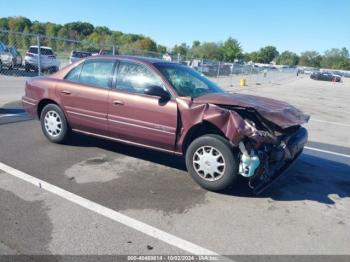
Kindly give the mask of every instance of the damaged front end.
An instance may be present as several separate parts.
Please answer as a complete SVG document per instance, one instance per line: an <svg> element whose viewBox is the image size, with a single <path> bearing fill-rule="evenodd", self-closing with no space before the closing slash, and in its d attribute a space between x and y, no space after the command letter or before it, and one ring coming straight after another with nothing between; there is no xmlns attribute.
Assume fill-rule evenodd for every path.
<svg viewBox="0 0 350 262"><path fill-rule="evenodd" d="M243 140L239 142L239 174L249 179L249 186L256 195L263 191L292 165L302 152L305 145L308 139L308 134L307 130L298 124L294 125L292 123L287 128L283 128L263 118L255 109L249 108L244 108L233 106L222 106L226 109L236 111L244 119L245 125L244 131L245 136ZM308 120L308 116L304 118Z"/></svg>
<svg viewBox="0 0 350 262"><path fill-rule="evenodd" d="M309 121L309 116L304 114L300 111L286 103L266 99L269 103L264 103L257 99L258 106L254 107L245 105L233 104L228 102L221 104L210 100L218 100L222 101L224 99L207 99L202 98L197 100L178 99L179 111L182 125L179 139L179 143L182 143L187 131L192 126L205 121L210 123L217 127L222 133L238 150L237 160L239 162L238 173L249 180L249 185L256 194L260 193L264 190L284 172L298 158L307 142L308 136L307 130L300 125ZM252 96L247 97L246 101L244 96L240 95L241 100L245 102L252 100Z"/></svg>
<svg viewBox="0 0 350 262"><path fill-rule="evenodd" d="M240 158L239 173L243 176L249 178L249 186L257 195L263 191L292 165L302 152L304 147L307 142L308 135L306 129L300 126L294 134L284 135L281 136L279 144L264 144L256 149L251 146L251 141L247 140L244 142L240 142L239 146L240 150Z"/></svg>

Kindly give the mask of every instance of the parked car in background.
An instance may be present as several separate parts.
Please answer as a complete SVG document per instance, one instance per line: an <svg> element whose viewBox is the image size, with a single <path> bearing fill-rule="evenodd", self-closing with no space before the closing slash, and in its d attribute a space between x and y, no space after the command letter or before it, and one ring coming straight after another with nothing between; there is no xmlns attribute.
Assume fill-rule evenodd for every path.
<svg viewBox="0 0 350 262"><path fill-rule="evenodd" d="M41 46L40 49L40 65L42 70L46 70L52 73L57 72L59 68L59 63L56 56L53 51L51 47ZM38 46L30 46L29 50L26 53L24 61L25 70L27 71L34 70L38 70Z"/></svg>
<svg viewBox="0 0 350 262"><path fill-rule="evenodd" d="M26 81L25 94L22 100L24 109L34 117L40 119L43 133L50 142L63 143L72 131L176 155L183 155L186 161L187 170L195 181L204 188L215 191L223 190L236 182L239 176L244 176L257 194L289 167L300 155L307 141L307 130L301 126L309 121L309 116L287 103L271 99L249 95L228 93L196 71L183 65L158 59L124 56L100 56L86 58L63 69L57 73L47 77L34 77Z"/></svg>
<svg viewBox="0 0 350 262"><path fill-rule="evenodd" d="M101 48L103 49L100 49L98 53L92 53L92 56L104 56L113 55L113 51L105 48ZM115 51L117 55L117 50L115 50Z"/></svg>
<svg viewBox="0 0 350 262"><path fill-rule="evenodd" d="M326 72L318 72L311 74L310 78L315 80L330 81L337 82L341 82L342 79L341 76L333 74L334 73Z"/></svg>
<svg viewBox="0 0 350 262"><path fill-rule="evenodd" d="M91 52L81 51L75 51L73 50L70 55L69 64L70 62L70 64L80 60L81 59L91 56L92 54Z"/></svg>
<svg viewBox="0 0 350 262"><path fill-rule="evenodd" d="M0 42L0 72L2 69L5 62L6 65L6 61L8 60L8 49L6 45L4 43Z"/></svg>
<svg viewBox="0 0 350 262"><path fill-rule="evenodd" d="M22 64L22 57L14 47L9 47L11 48L6 47L5 51L0 54L1 58L2 67L6 67L8 69L12 69L16 67L20 67Z"/></svg>

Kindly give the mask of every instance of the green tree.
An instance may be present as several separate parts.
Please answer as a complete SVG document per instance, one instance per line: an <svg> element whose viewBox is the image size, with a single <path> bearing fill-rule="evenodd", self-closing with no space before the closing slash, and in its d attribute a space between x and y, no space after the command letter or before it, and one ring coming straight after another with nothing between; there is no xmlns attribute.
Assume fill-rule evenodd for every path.
<svg viewBox="0 0 350 262"><path fill-rule="evenodd" d="M321 64L322 68L336 69L340 69L345 66L346 68L349 61L349 52L345 47L341 49L333 48L329 50L325 51Z"/></svg>
<svg viewBox="0 0 350 262"><path fill-rule="evenodd" d="M206 42L195 48L192 48L192 52L191 52L194 57L199 58L214 60L222 61L223 59L222 44L218 43L210 42Z"/></svg>
<svg viewBox="0 0 350 262"><path fill-rule="evenodd" d="M195 48L200 46L201 44L201 42L197 40L195 40L194 42L193 40L192 48Z"/></svg>
<svg viewBox="0 0 350 262"><path fill-rule="evenodd" d="M189 48L186 43L183 43L179 45L175 45L175 46L172 51L174 54L178 55L178 54L185 57L188 55L189 49Z"/></svg>
<svg viewBox="0 0 350 262"><path fill-rule="evenodd" d="M257 62L264 63L266 63L267 64L272 62L279 54L279 53L276 48L277 47L271 46L267 46L263 48L262 48L259 50Z"/></svg>
<svg viewBox="0 0 350 262"><path fill-rule="evenodd" d="M8 26L9 20L10 19L3 17L5 18L0 18L0 29L3 29L8 30L9 28L9 24Z"/></svg>
<svg viewBox="0 0 350 262"><path fill-rule="evenodd" d="M23 35L22 42L22 48L24 49L28 49L31 44L31 36L27 35ZM26 34L30 32L30 28L27 26L26 26L23 31Z"/></svg>
<svg viewBox="0 0 350 262"><path fill-rule="evenodd" d="M299 58L297 54L289 51L284 51L278 56L276 60L276 64L280 65L284 65L295 66L299 63Z"/></svg>
<svg viewBox="0 0 350 262"><path fill-rule="evenodd" d="M81 39L88 36L89 35L94 32L94 27L92 24L84 22L72 22L64 25L65 28L76 38ZM108 28L104 28L100 31L106 30L108 33L109 29Z"/></svg>
<svg viewBox="0 0 350 262"><path fill-rule="evenodd" d="M135 48L144 50L149 51L157 52L157 45L151 38L147 37L144 38L135 42Z"/></svg>
<svg viewBox="0 0 350 262"><path fill-rule="evenodd" d="M167 53L167 47L166 47L162 45L157 45L157 52L162 53L162 54Z"/></svg>
<svg viewBox="0 0 350 262"><path fill-rule="evenodd" d="M318 52L314 51L306 51L300 54L299 65L305 66L312 67L320 68L321 66L322 57Z"/></svg>
<svg viewBox="0 0 350 262"><path fill-rule="evenodd" d="M236 59L241 59L243 58L242 49L240 44L237 40L230 37L230 38L225 41L222 47L223 57L225 61L233 62Z"/></svg>
<svg viewBox="0 0 350 262"><path fill-rule="evenodd" d="M9 17L8 20L8 26L9 30L16 32L23 32L24 28L31 25L31 21L28 19L24 17L20 16L15 16L17 17ZM23 38L22 35L19 34L9 33L8 41L8 45L11 46L17 46L17 47L21 46L22 38Z"/></svg>
<svg viewBox="0 0 350 262"><path fill-rule="evenodd" d="M8 24L8 18L0 18L0 29L7 30L9 29ZM0 41L2 42L6 42L8 41L8 37L7 33L0 33Z"/></svg>
<svg viewBox="0 0 350 262"><path fill-rule="evenodd" d="M252 61L253 62L258 62L259 58L259 53L258 51L254 51L250 53L246 53L244 56L245 61L248 62Z"/></svg>

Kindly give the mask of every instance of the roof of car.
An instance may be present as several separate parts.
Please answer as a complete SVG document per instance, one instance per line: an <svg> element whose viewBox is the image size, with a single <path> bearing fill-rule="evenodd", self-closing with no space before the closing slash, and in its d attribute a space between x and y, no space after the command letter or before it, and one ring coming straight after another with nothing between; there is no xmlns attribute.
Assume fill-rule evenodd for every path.
<svg viewBox="0 0 350 262"><path fill-rule="evenodd" d="M175 62L173 62L164 60L156 58L145 57L137 56L121 55L118 55L114 56L93 56L85 58L87 59L97 59L101 58L114 59L122 59L134 61L138 62L142 62L151 64L160 63L168 63L170 64Z"/></svg>
<svg viewBox="0 0 350 262"><path fill-rule="evenodd" d="M48 49L53 49L50 47L44 46L40 46L41 48ZM32 45L34 46L30 46L30 48L38 48L38 46L36 45Z"/></svg>

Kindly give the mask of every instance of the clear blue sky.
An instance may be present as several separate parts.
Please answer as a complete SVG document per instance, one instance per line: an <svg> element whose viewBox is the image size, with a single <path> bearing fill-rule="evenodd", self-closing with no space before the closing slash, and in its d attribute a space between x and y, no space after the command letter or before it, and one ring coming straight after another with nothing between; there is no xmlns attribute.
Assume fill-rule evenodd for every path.
<svg viewBox="0 0 350 262"><path fill-rule="evenodd" d="M27 1L11 0L1 4L0 16L23 16L43 22L49 21L59 23L65 23L75 21L89 22L95 25L107 26L111 29L131 33L140 33L151 37L159 43L170 47L183 42L191 44L193 40L208 41L222 41L231 36L240 41L244 50L250 52L267 45L275 45L279 51L290 50L299 53L305 50L315 50L322 52L333 47L346 47L350 50L350 0L250 0L130 0L61 0L57 1L39 0Z"/></svg>

